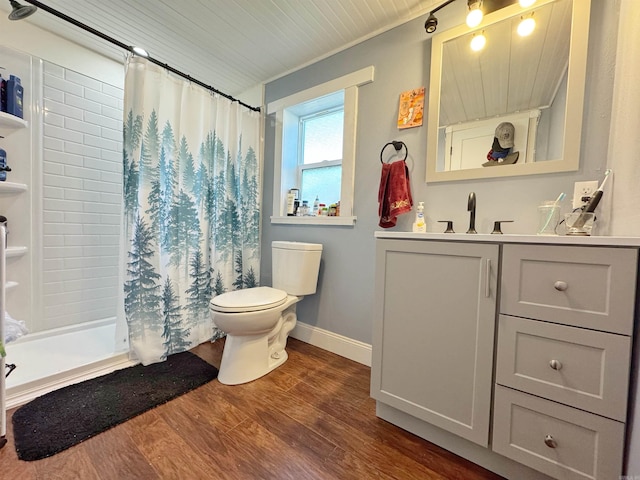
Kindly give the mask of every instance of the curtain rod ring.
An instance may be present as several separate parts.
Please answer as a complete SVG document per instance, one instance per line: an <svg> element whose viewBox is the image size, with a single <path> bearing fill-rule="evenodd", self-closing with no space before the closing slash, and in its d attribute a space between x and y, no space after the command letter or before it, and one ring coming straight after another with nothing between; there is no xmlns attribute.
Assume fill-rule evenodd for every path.
<svg viewBox="0 0 640 480"><path fill-rule="evenodd" d="M408 154L408 149L404 143L405 142L399 141L392 141L387 143L383 146L383 147L380 153L380 160L383 165L384 163L383 159L382 157L383 153L387 146L392 145L395 149L397 153L404 147L405 149L405 155L402 161L406 161Z"/></svg>

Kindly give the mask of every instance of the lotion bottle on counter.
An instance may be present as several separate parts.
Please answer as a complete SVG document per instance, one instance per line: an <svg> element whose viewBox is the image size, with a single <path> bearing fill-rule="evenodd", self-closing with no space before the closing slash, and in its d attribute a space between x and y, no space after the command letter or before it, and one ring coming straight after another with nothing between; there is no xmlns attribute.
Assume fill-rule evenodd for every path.
<svg viewBox="0 0 640 480"><path fill-rule="evenodd" d="M424 216L424 202L420 202L417 208L415 222L413 223L413 227L412 231L419 233L426 233L426 226Z"/></svg>

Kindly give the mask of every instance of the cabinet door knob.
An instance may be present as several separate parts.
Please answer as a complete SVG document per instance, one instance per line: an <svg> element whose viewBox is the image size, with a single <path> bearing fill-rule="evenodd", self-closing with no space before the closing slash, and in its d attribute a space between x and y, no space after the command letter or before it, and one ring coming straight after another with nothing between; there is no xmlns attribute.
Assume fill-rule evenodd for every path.
<svg viewBox="0 0 640 480"><path fill-rule="evenodd" d="M560 361L553 359L549 362L549 366L553 369L555 370L559 370L562 368L562 364Z"/></svg>
<svg viewBox="0 0 640 480"><path fill-rule="evenodd" d="M562 281L556 281L554 284L554 288L559 291L563 291L567 290L568 286L568 285L566 282Z"/></svg>
<svg viewBox="0 0 640 480"><path fill-rule="evenodd" d="M544 439L544 441L547 446L551 448L555 448L557 447L557 443L554 438L550 435L546 435Z"/></svg>

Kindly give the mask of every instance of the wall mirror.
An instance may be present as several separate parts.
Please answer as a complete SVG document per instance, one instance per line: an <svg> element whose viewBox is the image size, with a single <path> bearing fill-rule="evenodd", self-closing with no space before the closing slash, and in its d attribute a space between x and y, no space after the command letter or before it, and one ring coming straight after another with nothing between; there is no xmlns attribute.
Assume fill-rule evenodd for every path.
<svg viewBox="0 0 640 480"><path fill-rule="evenodd" d="M547 173L578 170L579 163L591 0L539 0L530 7L523 9L518 2L487 15L479 26L473 29L464 24L433 36L432 43L429 101L427 124L427 159L426 182L436 182ZM515 130L514 144L510 151L516 162L490 161L487 157L492 151L495 129L502 122L513 123ZM535 28L529 36L521 36L517 31L521 21L528 18L535 20ZM473 52L470 42L481 34L487 39L484 48Z"/></svg>

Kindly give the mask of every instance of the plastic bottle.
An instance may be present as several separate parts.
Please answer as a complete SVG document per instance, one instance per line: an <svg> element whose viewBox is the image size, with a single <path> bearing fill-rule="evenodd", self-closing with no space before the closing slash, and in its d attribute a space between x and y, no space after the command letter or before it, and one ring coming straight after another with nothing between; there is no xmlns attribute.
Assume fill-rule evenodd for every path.
<svg viewBox="0 0 640 480"><path fill-rule="evenodd" d="M20 78L11 74L6 86L7 104L7 113L14 115L20 118L23 118L23 88L20 82Z"/></svg>
<svg viewBox="0 0 640 480"><path fill-rule="evenodd" d="M316 216L318 215L319 203L319 198L317 195L316 198L313 204L311 215Z"/></svg>
<svg viewBox="0 0 640 480"><path fill-rule="evenodd" d="M287 197L286 212L287 216L292 216L294 215L295 207L295 194L293 191L289 190L287 193Z"/></svg>
<svg viewBox="0 0 640 480"><path fill-rule="evenodd" d="M7 176L7 172L11 171L11 168L7 166L7 161L6 152L4 149L0 148L0 181L6 181Z"/></svg>
<svg viewBox="0 0 640 480"><path fill-rule="evenodd" d="M416 212L415 222L413 224L413 232L424 233L426 232L426 226L424 218L424 202L419 202Z"/></svg>
<svg viewBox="0 0 640 480"><path fill-rule="evenodd" d="M301 208L300 213L301 216L308 216L309 214L309 210L308 201L303 199Z"/></svg>
<svg viewBox="0 0 640 480"><path fill-rule="evenodd" d="M6 103L7 99L6 92L6 80L0 74L0 111L5 112L6 112Z"/></svg>

